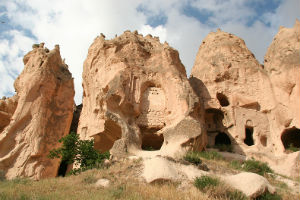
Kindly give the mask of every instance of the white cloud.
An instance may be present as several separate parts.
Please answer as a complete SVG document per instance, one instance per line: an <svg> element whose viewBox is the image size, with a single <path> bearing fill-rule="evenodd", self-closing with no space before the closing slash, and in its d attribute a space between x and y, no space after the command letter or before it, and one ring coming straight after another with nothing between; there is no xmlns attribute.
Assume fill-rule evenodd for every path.
<svg viewBox="0 0 300 200"><path fill-rule="evenodd" d="M2 34L12 39L5 39L0 40L0 78L1 82L0 87L0 97L4 95L13 93L14 91L13 84L14 80L17 76L23 69L23 55L27 53L30 50L33 43L33 40L24 35L24 33L20 31L13 30L9 31L2 33Z"/></svg>
<svg viewBox="0 0 300 200"><path fill-rule="evenodd" d="M210 31L215 31L217 27L237 35L245 40L250 50L252 50L258 59L262 61L267 48L280 25L291 26L300 14L297 10L300 6L299 0L282 1L279 7L272 13L256 13L255 9L246 4L247 0L229 0L225 1L215 0L167 0L163 1L155 0L132 0L124 1L112 0L108 1L102 0L71 1L65 0L12 0L10 1L1 1L0 6L4 6L7 10L6 15L12 27L19 27L32 33L26 35L21 31L10 31L7 36L0 40L0 80L5 83L0 85L0 96L13 90L13 79L9 74L17 74L23 69L22 56L30 49L32 44L36 42L45 42L49 49L53 48L55 44L60 44L61 54L66 61L75 79L76 103L81 103L82 92L81 79L84 59L86 58L88 49L94 38L102 32L106 35L108 39L120 34L126 30L139 30L143 35L150 34L160 37L161 42L167 41L173 47L179 50L181 60L186 67L189 76L200 43ZM202 13L210 13L206 24L193 17L185 15L183 8L189 4ZM147 19L156 16L168 17L166 23L153 28L147 23ZM250 27L248 23L249 19L258 19ZM270 23L270 27L265 24Z"/></svg>

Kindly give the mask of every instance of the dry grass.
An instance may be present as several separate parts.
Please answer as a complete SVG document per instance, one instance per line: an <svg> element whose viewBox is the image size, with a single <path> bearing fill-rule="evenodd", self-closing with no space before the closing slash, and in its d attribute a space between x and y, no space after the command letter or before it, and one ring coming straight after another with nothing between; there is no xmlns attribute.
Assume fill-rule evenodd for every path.
<svg viewBox="0 0 300 200"><path fill-rule="evenodd" d="M140 200L138 199L153 200L166 199L173 200L188 199L192 200L201 199L205 200L208 199L207 195L202 193L193 187L192 186L188 187L190 189L179 189L179 183L147 184L140 179L138 175L142 171L140 162L124 161L126 162L116 163L108 169L93 170L89 170L76 176L62 177L46 179L38 181L34 181L27 179L17 179L9 181L0 181L0 199L25 199L53 200L68 199L76 200L79 199L93 199L97 200L101 199L106 200L117 199ZM110 180L112 184L107 188L96 188L94 183L101 178L106 178Z"/></svg>
<svg viewBox="0 0 300 200"><path fill-rule="evenodd" d="M209 188L204 192L199 191L196 187L193 186L193 182L173 183L170 182L157 184L147 184L140 177L142 170L142 163L139 161L127 161L129 160L115 163L107 169L93 170L89 170L76 176L62 177L46 179L39 181L34 181L26 179L17 179L9 181L0 181L0 200L22 199L51 200L70 199L75 200L80 199L111 200L115 199L134 200L162 200L184 200L233 199L226 192L224 196L224 191L232 191L229 187L223 184ZM214 170L219 170L226 173L227 167L225 161L208 161L210 166L217 165ZM111 180L111 185L106 188L95 188L95 182L101 178L105 178ZM298 199L299 197L291 195L287 192L281 191L283 199Z"/></svg>

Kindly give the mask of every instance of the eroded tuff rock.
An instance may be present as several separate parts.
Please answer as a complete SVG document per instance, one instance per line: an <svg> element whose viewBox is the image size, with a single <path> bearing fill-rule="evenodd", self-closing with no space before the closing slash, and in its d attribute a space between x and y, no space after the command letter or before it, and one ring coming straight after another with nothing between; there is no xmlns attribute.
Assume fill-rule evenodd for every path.
<svg viewBox="0 0 300 200"><path fill-rule="evenodd" d="M205 119L208 137L208 142L210 146L221 144L232 144L235 152L267 162L278 172L288 175L299 175L299 152L286 154L285 148L292 143L295 146L300 147L299 143L300 139L299 124L299 50L300 46L299 41L299 22L297 21L295 27L291 29L281 28L279 32L274 39L265 57L265 67L259 64L252 53L248 50L243 40L229 33L223 32L219 30L214 33L210 33L203 41L199 49L191 75L190 82L200 98L202 98L205 106Z"/></svg>
<svg viewBox="0 0 300 200"><path fill-rule="evenodd" d="M59 147L58 140L69 132L73 111L73 105L74 89L72 76L67 67L61 59L58 45L52 50L44 49L42 44L39 46L35 45L33 50L24 56L24 70L16 80L14 84L17 93L15 98L19 100L15 109L13 105L10 111L6 111L12 115L11 119L9 123L0 134L0 170L5 170L7 178L24 177L30 177L34 179L38 179L46 177L52 177L56 176L59 165L59 159L52 160L47 157L51 149Z"/></svg>
<svg viewBox="0 0 300 200"><path fill-rule="evenodd" d="M6 98L6 97L0 100L0 133L2 132L4 128L8 125L14 112L15 112L16 106L17 108L18 96L16 95L10 98Z"/></svg>
<svg viewBox="0 0 300 200"><path fill-rule="evenodd" d="M176 156L188 149L202 150L206 141L206 135L203 128L203 111L200 103L189 84L184 67L181 63L177 51L170 47L167 43L161 44L158 39L149 35L144 37L136 32L125 31L122 35L111 40L105 40L103 35L96 38L89 49L87 58L84 63L83 80L83 106L79 123L78 132L83 139L95 138L95 148L104 151L110 150L113 155L119 156L127 152L135 154L143 153L142 149L160 150L160 154Z"/></svg>

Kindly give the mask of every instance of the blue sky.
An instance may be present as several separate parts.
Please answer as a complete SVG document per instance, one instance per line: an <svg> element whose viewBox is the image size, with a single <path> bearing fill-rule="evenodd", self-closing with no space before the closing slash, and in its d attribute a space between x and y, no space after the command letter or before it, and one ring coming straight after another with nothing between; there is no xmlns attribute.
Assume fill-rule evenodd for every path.
<svg viewBox="0 0 300 200"><path fill-rule="evenodd" d="M218 28L236 35L245 40L247 46L255 55L258 60L262 63L264 55L273 38L280 26L292 27L295 22L296 18L300 19L300 0L294 0L173 0L126 0L122 1L114 0L79 0L75 1L65 0L0 0L0 96L12 96L14 92L13 83L15 79L23 69L22 57L30 50L33 43L44 42L49 49L53 49L55 44L60 44L62 57L66 59L74 78L76 95L75 97L76 103L80 103L82 98L81 75L88 48L97 35L104 33L108 39L121 34L126 30L136 30L145 35L149 33L160 38L161 42L167 41L173 47L177 49L189 76L198 49L201 42L209 32L214 31Z"/></svg>

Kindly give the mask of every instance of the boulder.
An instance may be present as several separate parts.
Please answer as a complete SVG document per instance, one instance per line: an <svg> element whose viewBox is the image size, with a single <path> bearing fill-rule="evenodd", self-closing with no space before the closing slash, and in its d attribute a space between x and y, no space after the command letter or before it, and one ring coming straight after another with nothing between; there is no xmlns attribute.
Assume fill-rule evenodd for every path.
<svg viewBox="0 0 300 200"><path fill-rule="evenodd" d="M145 179L147 183L153 183L167 181L183 181L187 180L192 181L197 177L209 174L208 172L199 169L195 166L191 164L183 164L174 160L167 159L166 157L156 156L155 157L147 158L143 160L143 164L144 166L143 171L141 176Z"/></svg>
<svg viewBox="0 0 300 200"><path fill-rule="evenodd" d="M110 180L106 179L101 179L97 180L97 182L95 183L95 187L104 187L105 188L109 186L110 184Z"/></svg>
<svg viewBox="0 0 300 200"><path fill-rule="evenodd" d="M267 192L271 193L271 194L275 193L275 188L273 188L270 184L267 179L257 174L248 172L243 172L238 174L225 177L223 179L227 184L236 189L241 191L242 192L247 196L251 198L255 198Z"/></svg>
<svg viewBox="0 0 300 200"><path fill-rule="evenodd" d="M179 58L178 52L166 44L161 44L158 39L149 35L144 37L136 32L125 31L123 35L107 41L103 35L98 36L90 47L84 64L83 77L83 105L78 128L81 139L95 138L95 148L103 152L109 150L113 156L124 156L127 152L135 155L144 150L162 150L160 154L169 154L173 156L179 156L189 149L201 150L205 146L206 140L202 105L192 89L186 76L186 71ZM171 136L176 127L182 127L173 134L178 140L174 141Z"/></svg>
<svg viewBox="0 0 300 200"><path fill-rule="evenodd" d="M73 101L74 93L73 79L67 65L62 61L58 44L51 52L44 48L43 43L24 56L24 69L14 84L16 92L17 105L12 106L10 112L11 118L9 123L0 134L0 170L4 171L8 179L19 177L29 177L33 179L38 179L48 177L55 177L60 163L58 159L52 160L48 158L49 151L59 146L58 140L62 137L69 133L70 125L72 120L74 100Z"/></svg>

